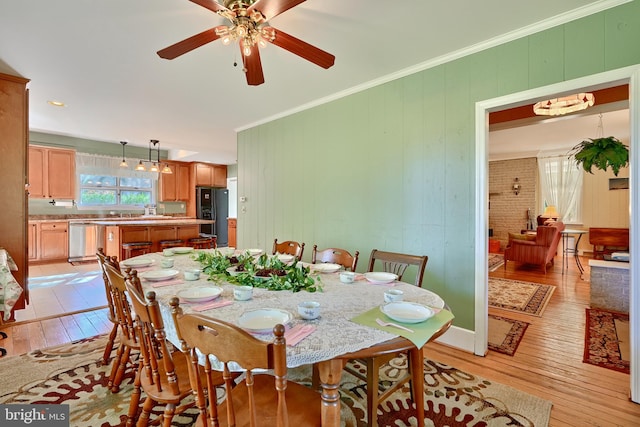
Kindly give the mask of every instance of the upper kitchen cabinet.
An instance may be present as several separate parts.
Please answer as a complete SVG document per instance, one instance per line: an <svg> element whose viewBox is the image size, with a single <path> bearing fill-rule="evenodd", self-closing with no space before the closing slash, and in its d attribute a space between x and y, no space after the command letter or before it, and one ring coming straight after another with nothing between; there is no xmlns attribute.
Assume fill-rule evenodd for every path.
<svg viewBox="0 0 640 427"><path fill-rule="evenodd" d="M174 161L167 161L166 164L168 165L172 172L171 174L160 174L160 200L165 202L178 201L188 201L191 195L189 178L190 180L190 163Z"/></svg>
<svg viewBox="0 0 640 427"><path fill-rule="evenodd" d="M29 197L34 198L46 198L75 199L75 151L66 149L30 145L29 150Z"/></svg>
<svg viewBox="0 0 640 427"><path fill-rule="evenodd" d="M201 186L225 188L227 185L226 178L227 180L227 169L226 165L219 165L203 163L195 163L195 180L196 186Z"/></svg>

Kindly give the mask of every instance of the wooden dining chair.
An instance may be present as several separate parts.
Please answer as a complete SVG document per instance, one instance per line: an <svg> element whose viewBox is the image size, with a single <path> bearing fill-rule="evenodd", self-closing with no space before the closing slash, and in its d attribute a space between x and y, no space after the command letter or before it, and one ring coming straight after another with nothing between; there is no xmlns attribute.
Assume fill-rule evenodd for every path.
<svg viewBox="0 0 640 427"><path fill-rule="evenodd" d="M413 349L400 352L383 352L361 360L367 366L366 375L352 369L345 367L348 372L367 382L367 415L369 422L369 426L377 427L377 408L380 403L385 400L406 383L411 382L411 396L416 406L417 415L419 426L424 426L424 417L421 413L424 409L423 397L416 393L418 382L424 382L422 349ZM373 248L371 253L367 272L372 272L378 265L383 271L397 274L400 281L408 267L417 266L415 285L421 287L426 266L429 257L382 251ZM382 366L403 353L407 356L407 373L387 388L382 388L379 379L379 371ZM417 388L421 390L422 386Z"/></svg>
<svg viewBox="0 0 640 427"><path fill-rule="evenodd" d="M329 248L321 250L317 250L317 245L314 244L312 254L312 264L316 264L317 262L324 263L332 263L341 265L345 268L355 272L359 255L359 251L356 251L354 255L352 255L346 250L339 248Z"/></svg>
<svg viewBox="0 0 640 427"><path fill-rule="evenodd" d="M199 314L183 314L176 297L170 302L182 349L191 360L189 372L199 413L196 425L209 426L226 425L249 426L321 426L321 397L319 393L300 384L287 380L286 342L284 336L285 329L283 325L277 324L273 330L275 337L273 341L260 340L233 324ZM215 371L210 357L204 357L204 365L200 364L199 353L214 357L221 363L225 379L226 397L223 402L217 402L216 393L208 381L202 381L201 374L212 375ZM231 361L242 367L246 378L234 387ZM256 368L272 370L273 374L255 373Z"/></svg>
<svg viewBox="0 0 640 427"><path fill-rule="evenodd" d="M135 421L137 427L142 427L151 424L160 424L166 427L170 427L174 416L180 414L195 405L194 400L185 398L192 396L192 391L188 371L188 360L182 352L172 350L176 349L167 340L159 305L154 291L148 291L145 299L139 285L135 283L137 278L126 279L126 287L133 309L135 317L135 330L140 346L140 360L134 383L127 419L127 426L132 426ZM164 405L163 414L158 416L155 420L151 420L151 411L158 404ZM211 375L212 381L219 386L223 384L222 375ZM143 390L146 397L139 415L137 415L141 396Z"/></svg>
<svg viewBox="0 0 640 427"><path fill-rule="evenodd" d="M274 240L272 255L281 254L288 254L294 256L299 260L301 260L304 252L305 243L299 243L295 241L286 241L279 243L277 239Z"/></svg>
<svg viewBox="0 0 640 427"><path fill-rule="evenodd" d="M107 263L112 263L117 269L119 267L117 260L113 259L105 254L103 248L98 248L96 255L100 269L102 273L105 289L105 293L108 307L107 318L113 325L106 344L102 359L103 364L106 365L109 361L111 353L118 335L119 325L119 321L116 314L116 310L112 288L109 282L104 266Z"/></svg>
<svg viewBox="0 0 640 427"><path fill-rule="evenodd" d="M132 351L138 352L141 346L135 333L135 328L130 304L128 299L124 276L121 271L114 263L114 258L111 262L104 262L104 269L113 299L115 313L119 327L118 344L119 344L116 355L112 362L112 365L107 385L110 390L114 393L119 392L121 383L128 366L131 361L131 355ZM135 276L135 269L133 273Z"/></svg>

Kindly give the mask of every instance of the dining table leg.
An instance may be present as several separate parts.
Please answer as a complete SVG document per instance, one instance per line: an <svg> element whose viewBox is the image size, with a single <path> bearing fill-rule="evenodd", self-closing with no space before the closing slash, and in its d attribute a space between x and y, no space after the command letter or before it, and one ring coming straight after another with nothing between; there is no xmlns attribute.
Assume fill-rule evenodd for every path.
<svg viewBox="0 0 640 427"><path fill-rule="evenodd" d="M420 381L411 381L412 387L413 399L416 409L417 427L424 427L424 379L422 374L420 377ZM409 363L411 363L411 369L412 373L420 372L424 372L424 358L422 349L414 348L409 351Z"/></svg>
<svg viewBox="0 0 640 427"><path fill-rule="evenodd" d="M340 427L340 398L339 389L342 372L344 365L344 361L340 359L333 359L317 363L320 382L322 388L321 395L321 427Z"/></svg>

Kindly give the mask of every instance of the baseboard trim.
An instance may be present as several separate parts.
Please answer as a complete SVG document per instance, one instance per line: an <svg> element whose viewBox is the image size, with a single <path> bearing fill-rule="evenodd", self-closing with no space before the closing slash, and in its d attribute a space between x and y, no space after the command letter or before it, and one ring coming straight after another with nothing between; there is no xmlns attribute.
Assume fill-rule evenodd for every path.
<svg viewBox="0 0 640 427"><path fill-rule="evenodd" d="M475 332L470 330L465 329L454 326L451 326L448 331L435 341L436 342L465 351L465 352L474 353Z"/></svg>

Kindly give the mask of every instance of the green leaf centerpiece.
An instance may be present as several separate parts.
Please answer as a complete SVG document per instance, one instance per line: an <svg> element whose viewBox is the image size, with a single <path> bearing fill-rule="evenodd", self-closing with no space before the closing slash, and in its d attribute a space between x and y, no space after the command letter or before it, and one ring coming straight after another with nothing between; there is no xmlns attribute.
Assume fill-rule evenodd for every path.
<svg viewBox="0 0 640 427"><path fill-rule="evenodd" d="M209 280L217 282L223 281L228 283L272 290L288 290L293 292L306 291L312 293L322 291L321 280L319 274L314 278L310 273L310 268L302 265L296 260L290 265L284 263L276 256L270 256L263 254L256 259L247 252L236 256L227 256L216 250L212 252L199 252L193 258L201 264L203 273L208 275Z"/></svg>

